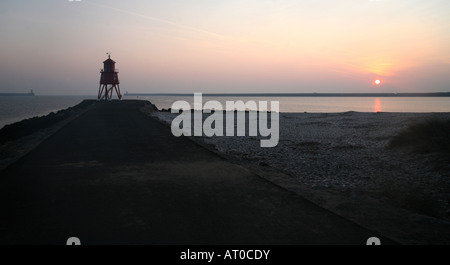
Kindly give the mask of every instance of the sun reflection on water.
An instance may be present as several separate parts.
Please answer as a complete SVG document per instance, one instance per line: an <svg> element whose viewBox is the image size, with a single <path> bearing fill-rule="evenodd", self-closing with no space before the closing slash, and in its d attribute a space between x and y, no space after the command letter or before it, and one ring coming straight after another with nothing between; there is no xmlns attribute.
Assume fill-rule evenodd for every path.
<svg viewBox="0 0 450 265"><path fill-rule="evenodd" d="M374 112L381 112L382 110L381 102L380 98L375 98L374 108Z"/></svg>

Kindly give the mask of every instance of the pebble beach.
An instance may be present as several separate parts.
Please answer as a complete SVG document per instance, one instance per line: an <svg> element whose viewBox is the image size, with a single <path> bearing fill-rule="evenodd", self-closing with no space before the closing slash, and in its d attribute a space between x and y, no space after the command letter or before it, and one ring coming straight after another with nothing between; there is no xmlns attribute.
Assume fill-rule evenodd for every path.
<svg viewBox="0 0 450 265"><path fill-rule="evenodd" d="M361 214L352 214L356 209L343 209L349 206L344 203L364 205L365 200L378 207L392 208L394 212L407 211L408 215L426 222L439 222L448 226L450 219L450 181L448 168L436 167L436 156L432 154L424 155L413 154L408 149L392 149L387 147L390 139L413 123L434 118L450 119L450 113L382 113L345 112L341 113L279 113L279 144L272 148L260 148L260 137L189 137L193 140L235 161L261 168L274 169L283 173L290 183L295 183L296 188L286 187L327 208L333 208L337 213L365 219ZM169 126L174 117L179 115L164 111L151 114ZM369 207L359 206L365 211ZM204 119L209 115L204 113ZM410 241L406 243L418 243Z"/></svg>

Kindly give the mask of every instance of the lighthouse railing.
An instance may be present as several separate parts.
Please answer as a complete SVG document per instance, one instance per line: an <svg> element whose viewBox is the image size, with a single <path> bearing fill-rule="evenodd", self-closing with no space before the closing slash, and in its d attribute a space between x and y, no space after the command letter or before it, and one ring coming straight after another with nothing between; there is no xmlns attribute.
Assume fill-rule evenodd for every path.
<svg viewBox="0 0 450 265"><path fill-rule="evenodd" d="M119 69L117 68L115 68L114 72L117 73L119 72ZM100 69L100 71L101 73L105 72L104 69Z"/></svg>

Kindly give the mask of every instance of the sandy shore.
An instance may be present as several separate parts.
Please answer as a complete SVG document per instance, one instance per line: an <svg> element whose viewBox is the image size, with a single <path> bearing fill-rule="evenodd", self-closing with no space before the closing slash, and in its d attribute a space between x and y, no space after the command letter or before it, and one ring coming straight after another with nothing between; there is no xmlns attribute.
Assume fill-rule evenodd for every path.
<svg viewBox="0 0 450 265"><path fill-rule="evenodd" d="M403 243L448 243L450 232L450 180L448 167L436 166L436 158L433 154L423 155L412 154L409 150L387 148L388 140L412 123L433 117L450 119L450 113L368 113L347 112L330 114L296 113L280 113L280 138L278 146L274 148L260 148L258 137L190 137L195 141L239 163L245 164L281 186L294 191L322 206L358 222L363 225L388 234ZM168 125L177 114L166 112L156 112L152 114ZM442 237L436 242L436 235L430 233L430 229L442 231ZM272 171L281 172L284 176L276 176Z"/></svg>

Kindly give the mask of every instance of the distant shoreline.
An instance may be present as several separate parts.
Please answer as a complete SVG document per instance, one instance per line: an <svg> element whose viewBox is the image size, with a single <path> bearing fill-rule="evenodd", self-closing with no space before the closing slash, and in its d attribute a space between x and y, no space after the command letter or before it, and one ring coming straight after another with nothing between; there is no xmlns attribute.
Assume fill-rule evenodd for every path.
<svg viewBox="0 0 450 265"><path fill-rule="evenodd" d="M26 93L0 93L0 96L35 96L34 92L31 90L30 92Z"/></svg>
<svg viewBox="0 0 450 265"><path fill-rule="evenodd" d="M450 97L450 92L434 92L430 93L203 93L203 96L208 97ZM123 95L126 96L193 96L193 93L128 93L128 92Z"/></svg>

